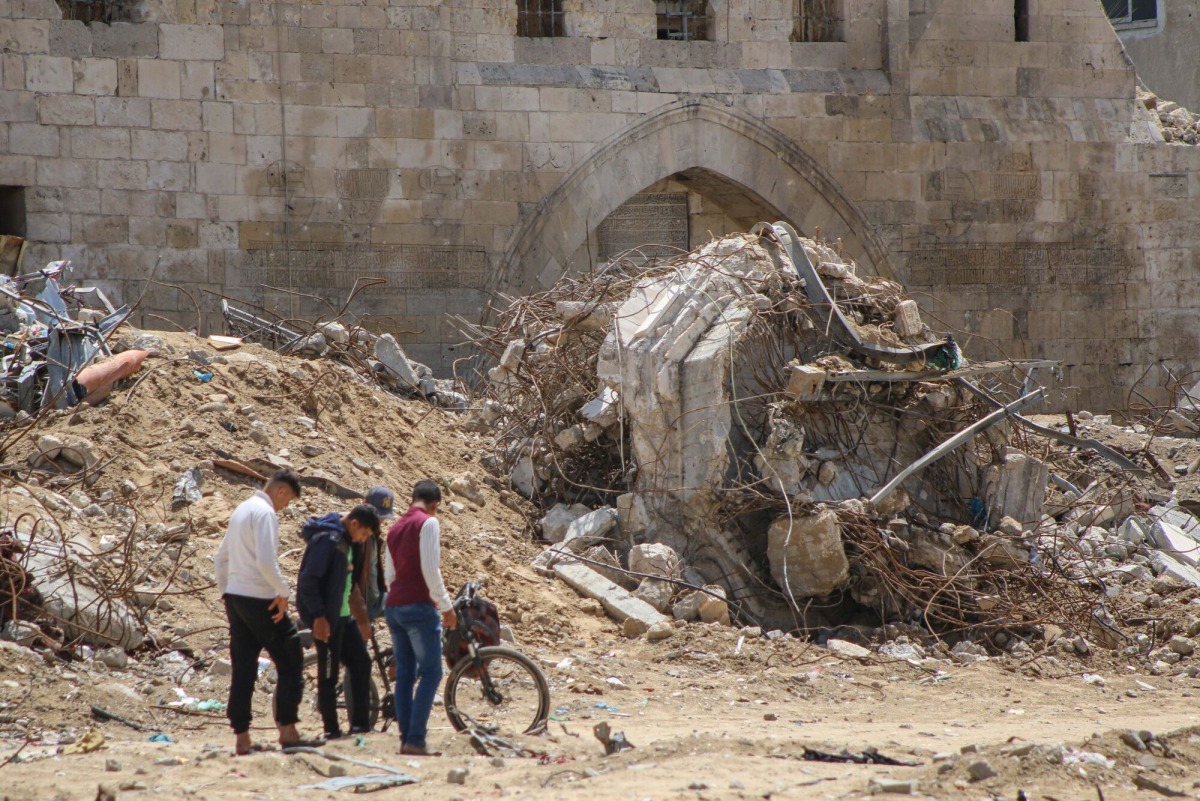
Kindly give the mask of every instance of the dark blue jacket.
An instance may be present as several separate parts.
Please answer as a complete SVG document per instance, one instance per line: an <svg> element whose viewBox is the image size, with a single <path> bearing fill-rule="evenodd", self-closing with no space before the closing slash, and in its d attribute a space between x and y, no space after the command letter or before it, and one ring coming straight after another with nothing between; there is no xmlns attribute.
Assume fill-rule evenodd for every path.
<svg viewBox="0 0 1200 801"><path fill-rule="evenodd" d="M301 563L297 587L297 609L302 622L309 627L317 617L325 617L333 627L340 621L348 570L347 554L351 546L350 536L342 524L340 513L333 512L320 517L311 517L303 526L300 533L307 544Z"/></svg>

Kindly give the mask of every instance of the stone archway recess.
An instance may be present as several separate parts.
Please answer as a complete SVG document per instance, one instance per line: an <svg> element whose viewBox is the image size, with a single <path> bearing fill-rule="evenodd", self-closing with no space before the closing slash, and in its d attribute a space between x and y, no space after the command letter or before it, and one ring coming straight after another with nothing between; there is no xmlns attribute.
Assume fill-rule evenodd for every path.
<svg viewBox="0 0 1200 801"><path fill-rule="evenodd" d="M667 106L607 140L574 169L536 207L518 231L491 288L509 295L521 295L549 288L565 271L572 255L598 225L624 201L655 182L687 170L705 170L740 185L780 212L802 233L811 233L819 226L823 239L841 238L846 252L864 271L888 277L895 275L885 247L861 211L822 166L784 134L740 111L701 99L689 99Z"/></svg>

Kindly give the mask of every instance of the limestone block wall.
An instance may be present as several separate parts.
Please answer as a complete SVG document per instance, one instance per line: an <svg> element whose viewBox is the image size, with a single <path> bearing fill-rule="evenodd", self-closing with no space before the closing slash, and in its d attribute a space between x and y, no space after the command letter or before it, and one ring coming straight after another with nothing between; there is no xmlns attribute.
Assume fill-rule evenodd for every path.
<svg viewBox="0 0 1200 801"><path fill-rule="evenodd" d="M64 21L55 0L0 0L0 187L24 188L31 263L70 257L82 278L138 305L145 325L220 326L212 314L222 294L294 315L314 316L342 306L364 277L388 280L358 293L350 307L444 372L458 354L448 314L477 315L492 293L533 291L574 267L581 246L621 203L661 181L683 181L709 205L791 222L805 234L835 237L861 265L907 282L933 323L957 327L970 354L1061 357L1072 392L1060 402L1115 407L1147 368L1188 372L1195 360L1196 149L1166 145L1133 98L1134 72L1095 0L1038 0L1032 7L1028 41L1017 42L1012 2L1002 0L846 0L837 42L791 42L791 0L712 1L711 41L658 41L651 0L567 0L564 38L517 38L514 0L386 0L248 3L214 0L146 3L131 24Z"/></svg>

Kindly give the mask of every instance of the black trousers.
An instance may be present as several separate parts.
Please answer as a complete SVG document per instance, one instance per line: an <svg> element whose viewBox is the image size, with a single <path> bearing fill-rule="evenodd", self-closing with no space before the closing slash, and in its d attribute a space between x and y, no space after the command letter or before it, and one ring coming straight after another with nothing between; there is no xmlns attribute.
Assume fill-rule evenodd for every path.
<svg viewBox="0 0 1200 801"><path fill-rule="evenodd" d="M227 714L235 733L249 732L252 716L252 700L258 673L258 659L264 649L274 663L278 676L274 705L274 716L276 725L296 724L303 691L303 654L298 631L289 615L279 622L272 621L271 600L227 594L223 596L230 627L230 656L232 671Z"/></svg>
<svg viewBox="0 0 1200 801"><path fill-rule="evenodd" d="M349 710L349 721L352 732L366 732L369 728L369 688L371 666L369 654L357 624L351 616L332 620L329 642L315 642L318 659L318 707L322 717L325 734L334 735L341 733L337 707L337 692L340 664L345 663L347 671L346 680L353 690L345 694Z"/></svg>

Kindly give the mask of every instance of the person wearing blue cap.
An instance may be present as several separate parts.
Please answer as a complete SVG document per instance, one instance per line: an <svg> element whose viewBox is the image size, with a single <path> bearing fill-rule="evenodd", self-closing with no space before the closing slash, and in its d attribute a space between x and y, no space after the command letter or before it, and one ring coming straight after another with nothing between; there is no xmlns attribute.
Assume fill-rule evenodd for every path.
<svg viewBox="0 0 1200 801"><path fill-rule="evenodd" d="M385 566L387 558L387 551L381 535L362 546L363 553L359 563L361 567L360 581L369 619L373 620L384 616L384 603L387 591L387 584L385 578ZM385 486L374 486L366 494L364 502L375 509L382 522L394 516L395 497L393 492Z"/></svg>

